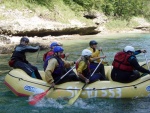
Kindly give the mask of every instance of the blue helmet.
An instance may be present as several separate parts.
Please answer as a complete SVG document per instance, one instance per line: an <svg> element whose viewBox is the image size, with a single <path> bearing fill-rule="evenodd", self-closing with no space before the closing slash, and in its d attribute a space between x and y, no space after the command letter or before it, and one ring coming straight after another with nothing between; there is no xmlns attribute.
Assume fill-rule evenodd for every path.
<svg viewBox="0 0 150 113"><path fill-rule="evenodd" d="M62 52L65 50L60 46L56 46L53 51L55 52L53 53Z"/></svg>
<svg viewBox="0 0 150 113"><path fill-rule="evenodd" d="M20 42L24 42L29 43L29 39L26 37L22 37L20 41Z"/></svg>
<svg viewBox="0 0 150 113"><path fill-rule="evenodd" d="M58 46L60 45L56 42L52 42L50 45L50 48L53 48L54 46Z"/></svg>

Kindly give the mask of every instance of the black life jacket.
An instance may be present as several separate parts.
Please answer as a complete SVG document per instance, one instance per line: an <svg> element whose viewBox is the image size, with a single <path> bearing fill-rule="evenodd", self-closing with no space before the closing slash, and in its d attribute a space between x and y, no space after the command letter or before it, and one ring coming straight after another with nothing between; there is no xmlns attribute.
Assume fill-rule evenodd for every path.
<svg viewBox="0 0 150 113"><path fill-rule="evenodd" d="M115 55L114 60L112 64L114 68L115 68L126 71L133 71L134 67L133 69L133 66L131 66L128 60L131 56L131 55L127 53L122 51L123 52L119 52Z"/></svg>
<svg viewBox="0 0 150 113"><path fill-rule="evenodd" d="M66 73L66 68L64 67L64 63L61 58L60 58L56 56L51 55L53 56L48 56L45 61L44 64L43 69L44 67L44 71L45 71L48 65L48 61L53 58L55 58L57 61L59 65L57 65L59 66L55 68L52 74L52 75L54 78L62 75Z"/></svg>

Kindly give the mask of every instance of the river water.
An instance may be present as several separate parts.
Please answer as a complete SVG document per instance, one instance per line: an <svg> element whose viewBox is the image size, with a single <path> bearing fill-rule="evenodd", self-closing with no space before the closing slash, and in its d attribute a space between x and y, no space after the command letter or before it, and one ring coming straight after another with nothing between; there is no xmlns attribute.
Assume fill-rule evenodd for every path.
<svg viewBox="0 0 150 113"><path fill-rule="evenodd" d="M68 100L61 99L61 98L56 100L52 99L45 99L39 103L35 106L30 106L28 103L29 98L27 97L16 97L4 84L4 80L5 76L10 69L7 63L11 55L0 55L0 113L28 113L32 112L33 113L49 113L47 112L54 113L83 113L81 112L90 113L128 113L146 113L150 112L150 107L149 109L150 101L150 97L143 98L129 99L105 99L99 98L83 99L79 98L75 103L74 105L67 107L62 106L68 102ZM115 53L121 50L127 45L131 45L135 47L135 49L144 49L148 50L146 55L147 59L150 59L150 34L116 34L118 35L113 34L115 35L95 36L83 36L74 40L68 40L62 41L65 51L70 53L68 60L73 60L75 61L79 56L84 48L88 47L88 44L90 40L97 40L99 47L100 45L103 49L103 53L107 56L106 61L108 61L110 65L111 64ZM40 51L39 56L37 53L31 54L27 54L27 59L32 63L38 67L40 69L42 69L42 56L45 51ZM137 57L139 61L145 61L145 57L143 53L137 56Z"/></svg>

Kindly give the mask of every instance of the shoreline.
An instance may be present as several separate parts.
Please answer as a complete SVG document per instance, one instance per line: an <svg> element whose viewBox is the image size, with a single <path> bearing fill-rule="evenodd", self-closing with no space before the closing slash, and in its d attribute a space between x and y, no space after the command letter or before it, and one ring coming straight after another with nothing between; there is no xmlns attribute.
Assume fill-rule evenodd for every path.
<svg viewBox="0 0 150 113"><path fill-rule="evenodd" d="M74 40L79 40L79 39L83 40L88 38L89 40L89 36L91 38L90 36L102 37L106 38L105 39L110 37L111 36L116 36L114 35L118 36L120 34L120 38L125 35L129 35L134 34L132 35L139 34L150 34L150 32L129 32L131 31L127 32L128 31L124 32L124 31L122 32L118 32L120 33L115 32L107 33L106 32L97 34L95 35L77 35L79 34L74 35L70 35L54 36L38 37L29 37L30 43L30 44L35 46L36 45L40 44L42 46L42 50L48 49L49 48L49 44L52 42L56 41L60 43L65 44L65 41ZM0 45L0 55L7 54L13 53L12 52L14 47L19 44L19 42L21 38L20 36L11 36L13 37L9 37L10 41L9 45L8 43L4 43ZM118 38L117 36L116 38Z"/></svg>

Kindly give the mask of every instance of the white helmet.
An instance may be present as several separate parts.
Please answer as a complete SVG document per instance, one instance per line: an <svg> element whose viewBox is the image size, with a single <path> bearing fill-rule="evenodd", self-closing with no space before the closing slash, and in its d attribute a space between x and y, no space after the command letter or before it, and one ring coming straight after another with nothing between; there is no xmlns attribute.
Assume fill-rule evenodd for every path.
<svg viewBox="0 0 150 113"><path fill-rule="evenodd" d="M124 49L125 52L131 51L129 52L135 52L135 51L134 47L130 46L126 46Z"/></svg>
<svg viewBox="0 0 150 113"><path fill-rule="evenodd" d="M91 56L92 54L92 52L90 50L86 49L85 48L82 52L82 56Z"/></svg>

